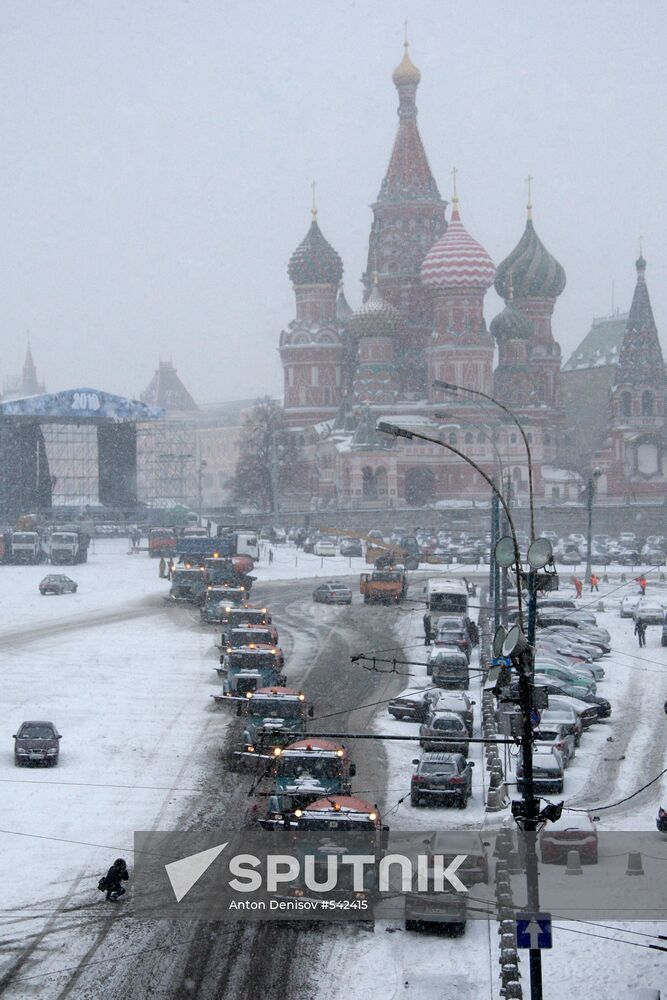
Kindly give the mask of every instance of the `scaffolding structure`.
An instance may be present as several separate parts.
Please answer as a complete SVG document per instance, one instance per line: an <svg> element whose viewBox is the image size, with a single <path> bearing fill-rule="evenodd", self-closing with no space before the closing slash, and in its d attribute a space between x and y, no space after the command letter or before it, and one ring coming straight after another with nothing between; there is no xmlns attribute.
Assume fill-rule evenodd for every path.
<svg viewBox="0 0 667 1000"><path fill-rule="evenodd" d="M54 506L70 506L95 505L99 504L98 483L98 449L97 426L89 424L61 423L44 423L41 428L44 440L52 488L52 502Z"/></svg>
<svg viewBox="0 0 667 1000"><path fill-rule="evenodd" d="M177 505L196 508L198 501L198 471L199 467L198 448L195 423L187 420L164 420L137 423L137 493L139 501L157 507L171 507Z"/></svg>

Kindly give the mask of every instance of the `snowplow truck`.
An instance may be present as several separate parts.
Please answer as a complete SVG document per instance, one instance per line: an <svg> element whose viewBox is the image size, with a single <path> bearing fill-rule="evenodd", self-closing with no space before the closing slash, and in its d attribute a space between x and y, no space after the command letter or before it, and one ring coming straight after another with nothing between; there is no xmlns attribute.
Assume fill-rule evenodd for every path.
<svg viewBox="0 0 667 1000"><path fill-rule="evenodd" d="M375 570L371 573L362 573L360 577L360 592L364 598L364 603L398 603L406 597L407 591L407 578L404 570L398 567L390 569Z"/></svg>

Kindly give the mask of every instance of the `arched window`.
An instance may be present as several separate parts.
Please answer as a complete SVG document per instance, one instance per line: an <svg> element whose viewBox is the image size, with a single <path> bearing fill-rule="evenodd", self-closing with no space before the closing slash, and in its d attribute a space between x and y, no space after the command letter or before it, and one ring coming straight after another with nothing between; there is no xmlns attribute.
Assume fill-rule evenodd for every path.
<svg viewBox="0 0 667 1000"><path fill-rule="evenodd" d="M474 440L473 434L469 432L465 434L465 443L468 444L472 444Z"/></svg>
<svg viewBox="0 0 667 1000"><path fill-rule="evenodd" d="M544 435L544 444L546 445L550 445L551 443L551 438L550 434L546 433Z"/></svg>
<svg viewBox="0 0 667 1000"><path fill-rule="evenodd" d="M512 433L510 436L510 443L515 444L517 441L517 437L516 433Z"/></svg>
<svg viewBox="0 0 667 1000"><path fill-rule="evenodd" d="M457 445L457 435L454 431L449 434L449 443L453 445Z"/></svg>
<svg viewBox="0 0 667 1000"><path fill-rule="evenodd" d="M647 390L643 392L641 402L641 408L642 416L653 416L654 410L653 393Z"/></svg>
<svg viewBox="0 0 667 1000"><path fill-rule="evenodd" d="M479 444L483 444L485 439L485 436L483 432L479 432L477 436L477 443Z"/></svg>
<svg viewBox="0 0 667 1000"><path fill-rule="evenodd" d="M631 417L631 396L630 392L626 391L621 394L620 401L620 415L624 417Z"/></svg>
<svg viewBox="0 0 667 1000"><path fill-rule="evenodd" d="M526 436L529 444L532 443L533 439L533 436L531 432L527 432Z"/></svg>

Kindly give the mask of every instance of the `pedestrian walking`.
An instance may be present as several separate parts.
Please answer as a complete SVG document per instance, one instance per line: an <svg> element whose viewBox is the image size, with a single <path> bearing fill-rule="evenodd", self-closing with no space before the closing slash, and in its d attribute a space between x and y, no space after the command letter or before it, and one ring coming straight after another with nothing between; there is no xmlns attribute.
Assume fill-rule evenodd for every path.
<svg viewBox="0 0 667 1000"><path fill-rule="evenodd" d="M634 632L638 637L638 643L640 648L645 647L646 625L641 618L636 621L635 626Z"/></svg>
<svg viewBox="0 0 667 1000"><path fill-rule="evenodd" d="M641 591L642 596L645 596L646 592L647 581L644 575L642 573L636 580L640 588L640 593Z"/></svg>
<svg viewBox="0 0 667 1000"><path fill-rule="evenodd" d="M581 598L583 590L583 585L581 580L573 576L573 581L575 589L575 598Z"/></svg>
<svg viewBox="0 0 667 1000"><path fill-rule="evenodd" d="M425 639L425 645L428 646L431 644L431 630L432 626L430 613L428 611L423 615L423 620Z"/></svg>
<svg viewBox="0 0 667 1000"><path fill-rule="evenodd" d="M166 572L166 563L163 555L162 557L161 555L159 563L159 577L164 579Z"/></svg>
<svg viewBox="0 0 667 1000"><path fill-rule="evenodd" d="M470 619L469 619L467 623L467 631L471 646L475 647L479 645L479 631L477 623Z"/></svg>
<svg viewBox="0 0 667 1000"><path fill-rule="evenodd" d="M167 570L167 579L171 581L174 573L175 568L173 558L170 558L168 563Z"/></svg>
<svg viewBox="0 0 667 1000"><path fill-rule="evenodd" d="M591 573L590 580L590 592L599 592L599 579L596 574Z"/></svg>

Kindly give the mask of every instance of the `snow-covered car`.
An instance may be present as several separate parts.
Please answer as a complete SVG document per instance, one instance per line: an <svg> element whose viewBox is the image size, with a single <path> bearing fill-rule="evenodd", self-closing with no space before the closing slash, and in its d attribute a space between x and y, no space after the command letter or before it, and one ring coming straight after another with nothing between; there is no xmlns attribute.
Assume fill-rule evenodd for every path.
<svg viewBox="0 0 667 1000"><path fill-rule="evenodd" d="M562 793L564 784L563 774L564 770L562 758L558 751L550 750L536 750L533 754L533 784L537 792ZM517 787L519 791L523 792L523 765L520 757L516 768Z"/></svg>
<svg viewBox="0 0 667 1000"><path fill-rule="evenodd" d="M563 759L564 768L568 767L576 752L576 746L574 734L561 724L549 725L541 722L539 728L534 732L534 736L536 749L541 749L546 746L552 747L559 751Z"/></svg>
<svg viewBox="0 0 667 1000"><path fill-rule="evenodd" d="M453 801L460 808L465 808L472 793L472 770L474 763L467 760L465 756L459 753L441 752L432 752L413 759L416 769L411 779L410 800L413 807L422 805L426 802Z"/></svg>
<svg viewBox="0 0 667 1000"><path fill-rule="evenodd" d="M560 554L557 558L557 561L565 565L571 565L575 566L582 562L582 556L580 551L576 548L572 546L567 546Z"/></svg>
<svg viewBox="0 0 667 1000"><path fill-rule="evenodd" d="M40 594L45 595L49 594L58 595L62 595L68 593L76 593L78 589L78 584L65 575L59 574L49 574L40 581L39 588Z"/></svg>
<svg viewBox="0 0 667 1000"><path fill-rule="evenodd" d="M14 753L15 765L20 766L27 763L41 763L51 766L57 765L59 758L59 742L61 738L54 723L47 721L24 721L14 736Z"/></svg>
<svg viewBox="0 0 667 1000"><path fill-rule="evenodd" d="M640 595L634 594L624 596L620 604L620 618L632 618L635 610L640 600Z"/></svg>
<svg viewBox="0 0 667 1000"><path fill-rule="evenodd" d="M564 727L566 731L574 736L576 746L579 745L583 731L583 724L576 710L570 705L554 705L550 704L548 708L541 713L541 720L540 725L544 728L560 725Z"/></svg>
<svg viewBox="0 0 667 1000"><path fill-rule="evenodd" d="M595 864L598 860L598 835L594 817L588 813L563 813L559 820L546 824L540 832L539 841L542 863L567 863L567 856L570 851L577 851L581 864Z"/></svg>
<svg viewBox="0 0 667 1000"><path fill-rule="evenodd" d="M323 539L316 542L313 548L313 554L317 556L322 556L331 557L336 555L336 546L332 541Z"/></svg>
<svg viewBox="0 0 667 1000"><path fill-rule="evenodd" d="M469 735L472 736L474 716L473 708L475 701L471 700L465 691L446 691L441 689L431 690L431 700L436 712L442 711L453 712L461 717L465 724Z"/></svg>
<svg viewBox="0 0 667 1000"><path fill-rule="evenodd" d="M640 599L633 612L633 617L635 621L641 621L648 625L662 625L664 620L665 612L661 604L654 600L648 600Z"/></svg>
<svg viewBox="0 0 667 1000"><path fill-rule="evenodd" d="M437 699L438 692L432 689L417 689L413 687L403 691L390 701L388 705L388 713L398 720L405 719L422 722L427 716L431 707Z"/></svg>
<svg viewBox="0 0 667 1000"><path fill-rule="evenodd" d="M458 714L451 712L438 712L436 704L436 711L430 710L419 731L420 745L426 750L455 753L467 755L469 747L469 739L468 730L464 721Z"/></svg>
<svg viewBox="0 0 667 1000"><path fill-rule="evenodd" d="M341 604L351 605L352 601L352 593L351 589L343 584L334 581L319 585L313 592L313 601L316 603Z"/></svg>
<svg viewBox="0 0 667 1000"><path fill-rule="evenodd" d="M548 690L549 708L556 709L566 707L574 708L582 724L583 729L589 728L601 719L611 715L611 705L607 700L570 685L561 683L555 679L536 674L535 679L536 686L544 687Z"/></svg>
<svg viewBox="0 0 667 1000"><path fill-rule="evenodd" d="M361 541L355 538L348 538L342 537L339 546L340 555L347 557L360 557L363 555Z"/></svg>

